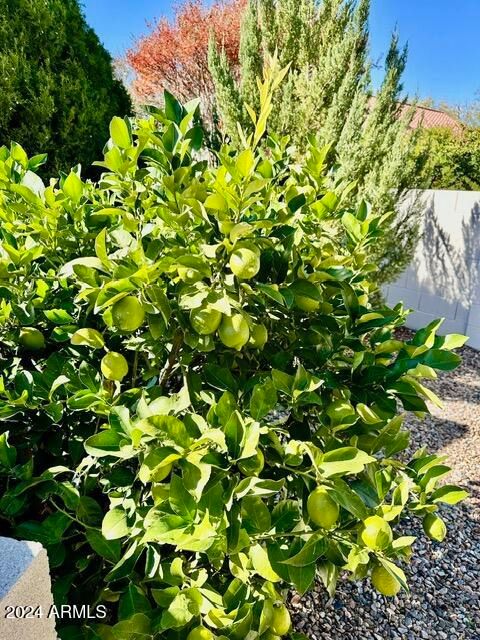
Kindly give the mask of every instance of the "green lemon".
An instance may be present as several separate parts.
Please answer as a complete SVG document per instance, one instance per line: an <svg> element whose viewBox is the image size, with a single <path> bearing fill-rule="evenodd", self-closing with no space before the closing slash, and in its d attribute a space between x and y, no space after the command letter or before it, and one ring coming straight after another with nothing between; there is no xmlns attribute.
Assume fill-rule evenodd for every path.
<svg viewBox="0 0 480 640"><path fill-rule="evenodd" d="M339 515L339 507L336 502L332 499L325 487L319 486L311 492L307 500L307 510L310 518L316 525L321 527L324 529L331 529L337 522Z"/></svg>
<svg viewBox="0 0 480 640"><path fill-rule="evenodd" d="M432 540L440 542L443 541L446 535L446 526L443 520L438 516L432 513L430 513L424 516L423 523L423 528L427 536Z"/></svg>
<svg viewBox="0 0 480 640"><path fill-rule="evenodd" d="M393 538L391 527L382 517L374 515L365 519L363 523L363 528L361 532L361 539L368 548L375 550L380 550L385 548L392 542Z"/></svg>
<svg viewBox="0 0 480 640"><path fill-rule="evenodd" d="M273 608L272 620L270 624L270 628L273 632L275 634L279 636L283 636L287 634L291 627L291 620L289 612L285 605L281 605Z"/></svg>
<svg viewBox="0 0 480 640"><path fill-rule="evenodd" d="M239 469L244 476L258 476L264 468L264 456L261 450L257 448L257 452L254 456L240 460L237 465Z"/></svg>
<svg viewBox="0 0 480 640"><path fill-rule="evenodd" d="M250 330L250 334L249 345L253 347L258 349L262 349L266 343L268 339L268 333L266 327L262 324L253 324Z"/></svg>
<svg viewBox="0 0 480 640"><path fill-rule="evenodd" d="M214 636L212 632L206 628L202 626L198 626L191 631L190 632L187 637L187 640L214 640Z"/></svg>
<svg viewBox="0 0 480 640"><path fill-rule="evenodd" d="M380 593L386 596L394 596L400 591L401 585L383 566L377 566L372 570L371 577L371 581L376 590Z"/></svg>
<svg viewBox="0 0 480 640"><path fill-rule="evenodd" d="M119 329L124 332L131 332L135 331L143 324L145 317L145 312L139 300L133 296L127 296L113 305L112 310L112 316L113 324Z"/></svg>
<svg viewBox="0 0 480 640"><path fill-rule="evenodd" d="M300 309L304 311L309 313L314 312L318 310L320 306L320 302L311 298L305 296L297 295L294 298L296 306Z"/></svg>
<svg viewBox="0 0 480 640"><path fill-rule="evenodd" d="M28 327L20 330L19 342L22 347L27 350L32 351L37 351L41 350L45 348L45 339L43 335L39 330L35 328Z"/></svg>
<svg viewBox="0 0 480 640"><path fill-rule="evenodd" d="M218 332L221 342L226 346L240 351L244 345L249 341L249 329L248 324L242 314L236 314L231 316L225 316L222 321L218 329Z"/></svg>
<svg viewBox="0 0 480 640"><path fill-rule="evenodd" d="M259 252L256 248L242 247L238 247L230 254L229 264L232 271L239 279L251 279L257 274L260 268L260 256Z"/></svg>
<svg viewBox="0 0 480 640"><path fill-rule="evenodd" d="M183 282L191 284L199 281L203 279L203 274L195 268L183 266L178 266L178 273L180 278Z"/></svg>
<svg viewBox="0 0 480 640"><path fill-rule="evenodd" d="M102 358L101 365L102 375L109 380L120 381L128 374L128 362L122 354L114 352L109 352Z"/></svg>
<svg viewBox="0 0 480 640"><path fill-rule="evenodd" d="M212 308L207 307L203 308L193 309L190 314L190 322L195 332L201 335L209 335L214 333L219 327L222 317L221 312Z"/></svg>
<svg viewBox="0 0 480 640"><path fill-rule="evenodd" d="M270 631L266 631L261 637L261 640L281 640L281 637L275 634Z"/></svg>

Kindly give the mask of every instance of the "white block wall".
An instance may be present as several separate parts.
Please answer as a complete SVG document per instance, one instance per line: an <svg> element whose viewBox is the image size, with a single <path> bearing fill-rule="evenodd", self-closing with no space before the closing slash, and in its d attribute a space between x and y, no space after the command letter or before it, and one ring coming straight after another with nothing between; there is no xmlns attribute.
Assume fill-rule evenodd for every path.
<svg viewBox="0 0 480 640"><path fill-rule="evenodd" d="M406 325L413 329L418 329L438 317L446 318L439 333L462 333L469 336L469 345L480 350L480 192L430 190L420 193L425 210L422 234L413 261L398 280L385 288L384 292L388 303L392 305L400 301L413 311ZM419 195L416 191L411 197Z"/></svg>

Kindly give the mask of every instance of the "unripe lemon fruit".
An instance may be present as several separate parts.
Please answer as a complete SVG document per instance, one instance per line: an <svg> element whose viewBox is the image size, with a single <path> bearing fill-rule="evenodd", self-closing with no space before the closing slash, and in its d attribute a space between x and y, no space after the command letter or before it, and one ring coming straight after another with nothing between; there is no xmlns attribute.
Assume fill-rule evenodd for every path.
<svg viewBox="0 0 480 640"><path fill-rule="evenodd" d="M124 332L131 332L135 331L143 324L145 317L145 312L139 300L133 296L127 296L113 305L112 310L112 319L114 326Z"/></svg>
<svg viewBox="0 0 480 640"><path fill-rule="evenodd" d="M444 540L447 532L445 523L440 517L432 513L430 513L424 516L423 523L423 528L427 536L432 540L440 542Z"/></svg>
<svg viewBox="0 0 480 640"><path fill-rule="evenodd" d="M385 548L392 542L393 538L391 527L382 517L374 515L365 519L363 523L363 528L361 532L361 539L368 548L375 550L380 550Z"/></svg>
<svg viewBox="0 0 480 640"><path fill-rule="evenodd" d="M264 467L264 456L261 450L257 449L256 455L245 459L240 460L237 465L239 469L244 476L256 476L260 474Z"/></svg>
<svg viewBox="0 0 480 640"><path fill-rule="evenodd" d="M214 333L218 329L223 315L218 310L207 307L192 310L190 314L190 322L194 330L201 335L209 335Z"/></svg>
<svg viewBox="0 0 480 640"><path fill-rule="evenodd" d="M240 314L236 314L231 316L225 316L222 321L218 329L218 333L221 341L225 346L239 350L249 341L249 329L248 324L244 317Z"/></svg>
<svg viewBox="0 0 480 640"><path fill-rule="evenodd" d="M311 298L304 296L296 295L294 299L295 301L295 305L300 309L306 312L314 312L318 310L320 306L320 302Z"/></svg>
<svg viewBox="0 0 480 640"><path fill-rule="evenodd" d="M307 510L310 518L316 525L321 527L324 529L329 529L333 527L337 521L339 516L339 507L335 501L330 496L325 487L318 487L311 492L307 500Z"/></svg>
<svg viewBox="0 0 480 640"><path fill-rule="evenodd" d="M272 616L272 620L270 624L270 628L275 634L279 636L283 636L287 634L291 627L291 619L288 610L285 605L281 605L278 607L274 607Z"/></svg>
<svg viewBox="0 0 480 640"><path fill-rule="evenodd" d="M230 254L229 264L232 271L239 279L251 279L257 274L260 268L260 256L258 250L246 247L238 247Z"/></svg>
<svg viewBox="0 0 480 640"><path fill-rule="evenodd" d="M376 590L383 595L392 597L400 591L401 585L383 566L377 566L372 570L371 577L371 581Z"/></svg>
<svg viewBox="0 0 480 640"><path fill-rule="evenodd" d="M268 333L266 327L262 324L255 324L251 326L249 344L253 347L258 349L262 349L266 343L268 339Z"/></svg>
<svg viewBox="0 0 480 640"><path fill-rule="evenodd" d="M101 367L102 374L109 380L120 381L128 374L128 362L122 354L114 352L109 352L102 358Z"/></svg>
<svg viewBox="0 0 480 640"><path fill-rule="evenodd" d="M208 629L202 626L198 626L191 631L190 632L187 637L187 640L214 640L214 636L212 632Z"/></svg>
<svg viewBox="0 0 480 640"><path fill-rule="evenodd" d="M37 351L41 350L45 348L45 339L43 335L39 330L35 328L28 327L20 330L19 342L21 346L25 349L32 351Z"/></svg>
<svg viewBox="0 0 480 640"><path fill-rule="evenodd" d="M177 268L180 279L184 282L191 284L202 280L203 276L201 272L194 268L190 267L181 266Z"/></svg>

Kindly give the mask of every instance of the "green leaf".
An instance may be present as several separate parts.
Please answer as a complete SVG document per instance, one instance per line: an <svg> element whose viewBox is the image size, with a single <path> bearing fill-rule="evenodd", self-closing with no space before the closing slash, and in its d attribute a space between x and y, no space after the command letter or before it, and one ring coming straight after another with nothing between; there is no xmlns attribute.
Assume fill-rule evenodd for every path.
<svg viewBox="0 0 480 640"><path fill-rule="evenodd" d="M235 577L230 583L228 587L223 596L223 601L229 611L242 605L246 598L248 589L246 584L239 579Z"/></svg>
<svg viewBox="0 0 480 640"><path fill-rule="evenodd" d="M63 191L73 202L78 203L83 193L83 184L81 180L76 173L70 172L63 184Z"/></svg>
<svg viewBox="0 0 480 640"><path fill-rule="evenodd" d="M86 539L94 551L100 556L109 562L113 564L117 563L119 561L121 552L121 543L117 540L107 540L101 533L101 532L94 529L87 529L85 533Z"/></svg>
<svg viewBox="0 0 480 640"><path fill-rule="evenodd" d="M314 582L316 571L315 563L314 564L298 567L294 566L288 566L289 577L299 595L304 595L312 586Z"/></svg>
<svg viewBox="0 0 480 640"><path fill-rule="evenodd" d="M196 125L189 130L185 135L185 139L191 140L191 145L192 149L197 150L201 149L204 137L204 132L202 126Z"/></svg>
<svg viewBox="0 0 480 640"><path fill-rule="evenodd" d="M273 570L267 552L264 547L260 546L259 544L255 544L250 549L249 554L254 570L263 578L271 582L279 582L281 579L279 575Z"/></svg>
<svg viewBox="0 0 480 640"><path fill-rule="evenodd" d="M105 227L97 236L95 240L95 252L97 256L101 261L103 265L107 268L111 268L112 264L109 258L106 245L107 231ZM95 307L99 306L98 299Z"/></svg>
<svg viewBox="0 0 480 640"><path fill-rule="evenodd" d="M203 599L198 589L193 588L182 591L176 596L168 607L163 613L161 619L161 630L174 629L178 629L183 627L200 614L200 609Z"/></svg>
<svg viewBox="0 0 480 640"><path fill-rule="evenodd" d="M321 295L319 290L317 286L311 282L307 280L295 280L290 287L291 292L296 296L300 296L315 301L321 301Z"/></svg>
<svg viewBox="0 0 480 640"><path fill-rule="evenodd" d="M460 348L468 341L468 337L461 334L447 334L446 336L437 338L439 341L439 346L443 349L450 350Z"/></svg>
<svg viewBox="0 0 480 640"><path fill-rule="evenodd" d="M295 196L288 201L288 206L291 212L294 213L306 204L306 199L305 194L302 194L302 193Z"/></svg>
<svg viewBox="0 0 480 640"><path fill-rule="evenodd" d="M271 517L269 509L260 497L256 496L246 496L242 501L242 517L244 526L249 533L262 533L268 531L271 526Z"/></svg>
<svg viewBox="0 0 480 640"><path fill-rule="evenodd" d="M405 574L402 569L386 558L379 555L377 558L378 560L388 572L388 573L398 581L402 587L404 589L408 592L409 590Z"/></svg>
<svg viewBox="0 0 480 640"><path fill-rule="evenodd" d="M102 335L95 329L84 328L76 331L71 337L71 343L76 346L88 346L94 349L99 349L104 347L105 343Z"/></svg>
<svg viewBox="0 0 480 640"><path fill-rule="evenodd" d="M459 355L440 349L431 349L422 356L422 363L435 369L450 371L458 367L461 362L461 358Z"/></svg>
<svg viewBox="0 0 480 640"><path fill-rule="evenodd" d="M186 449L191 444L192 440L183 422L174 416L160 415L154 415L140 421L135 424L135 428L142 432L156 437L165 444L174 444Z"/></svg>
<svg viewBox="0 0 480 640"><path fill-rule="evenodd" d="M252 394L250 402L250 415L256 420L260 420L276 407L277 403L277 396L275 384L271 378L267 378L264 383L255 385Z"/></svg>
<svg viewBox="0 0 480 640"><path fill-rule="evenodd" d="M120 507L115 507L106 513L102 522L102 535L107 540L115 540L126 536L129 534L130 530L127 519L127 513Z"/></svg>
<svg viewBox="0 0 480 640"><path fill-rule="evenodd" d="M151 623L149 617L142 613L137 613L127 620L121 621L114 625L113 629L114 637L118 640L148 640L152 637L151 628Z"/></svg>
<svg viewBox="0 0 480 640"><path fill-rule="evenodd" d="M168 120L172 121L178 125L180 124L184 115L184 110L182 106L176 98L166 90L164 92L165 114Z"/></svg>
<svg viewBox="0 0 480 640"><path fill-rule="evenodd" d="M118 616L120 620L128 619L136 613L147 613L152 610L149 600L139 587L132 583L130 583L120 599L119 603Z"/></svg>
<svg viewBox="0 0 480 640"><path fill-rule="evenodd" d="M17 453L15 447L11 446L8 441L9 433L8 431L0 435L0 465L7 469L11 469L15 465Z"/></svg>
<svg viewBox="0 0 480 640"><path fill-rule="evenodd" d="M275 481L276 480L265 479L254 477L248 477L240 481L235 489L235 493L239 499L248 494L262 496L276 495L284 486L285 482L283 479Z"/></svg>
<svg viewBox="0 0 480 640"><path fill-rule="evenodd" d="M44 310L43 312L47 319L53 323L59 325L69 324L74 322L73 317L63 309L53 309L49 310Z"/></svg>
<svg viewBox="0 0 480 640"><path fill-rule="evenodd" d="M226 424L224 429L226 441L229 452L233 459L237 459L240 457L242 449L241 447L244 436L244 427L242 417L238 411L234 411Z"/></svg>
<svg viewBox="0 0 480 640"><path fill-rule="evenodd" d="M317 571L327 591L332 598L334 595L340 569L332 562L327 560L321 560L317 565Z"/></svg>
<svg viewBox="0 0 480 640"><path fill-rule="evenodd" d="M114 143L119 147L125 149L131 147L132 143L129 127L125 121L125 120L115 115L110 122L110 135Z"/></svg>
<svg viewBox="0 0 480 640"><path fill-rule="evenodd" d="M277 533L292 531L296 525L300 522L301 516L298 504L295 500L282 500L276 504L272 512L272 525Z"/></svg>
<svg viewBox="0 0 480 640"><path fill-rule="evenodd" d="M25 168L28 166L28 158L27 154L21 145L16 142L12 141L10 147L10 154L13 159L20 164Z"/></svg>
<svg viewBox="0 0 480 640"><path fill-rule="evenodd" d="M214 364L209 364L204 367L204 374L207 383L214 388L224 391L226 390L235 393L237 389L236 383L230 371L227 369Z"/></svg>
<svg viewBox="0 0 480 640"><path fill-rule="evenodd" d="M238 156L236 163L236 167L242 177L248 177L251 173L253 169L255 161L255 158L251 149L247 148L241 152Z"/></svg>
<svg viewBox="0 0 480 640"><path fill-rule="evenodd" d="M440 502L445 503L450 505L454 505L468 497L469 493L460 487L453 485L444 485L433 492L429 498L432 502L436 503Z"/></svg>
<svg viewBox="0 0 480 640"><path fill-rule="evenodd" d="M122 436L112 429L106 429L88 438L85 442L84 446L87 453L95 457L101 457L109 455L117 457L122 457L120 450L121 445L124 440Z"/></svg>
<svg viewBox="0 0 480 640"><path fill-rule="evenodd" d="M333 486L329 487L329 492L335 501L336 502L358 519L363 520L367 517L368 513L364 503L357 493L351 489L349 485L339 478L336 478L334 482Z"/></svg>
<svg viewBox="0 0 480 640"><path fill-rule="evenodd" d="M215 408L215 413L221 425L224 427L227 425L232 415L237 408L237 404L234 395L228 391L225 391L220 398Z"/></svg>
<svg viewBox="0 0 480 640"><path fill-rule="evenodd" d="M283 561L283 564L295 567L304 567L316 562L317 559L324 554L328 546L323 533L315 533L309 537L309 538L300 551L296 553L291 557Z"/></svg>
<svg viewBox="0 0 480 640"><path fill-rule="evenodd" d="M105 582L113 582L127 577L133 570L143 549L139 544L137 540L134 540L132 544L122 554L120 559L105 577Z"/></svg>
<svg viewBox="0 0 480 640"><path fill-rule="evenodd" d="M183 480L180 476L173 474L170 481L170 485L169 502L172 509L176 514L187 520L193 520L197 507L196 501L184 486Z"/></svg>
<svg viewBox="0 0 480 640"><path fill-rule="evenodd" d="M228 203L222 195L218 193L213 193L208 196L205 200L204 205L206 209L211 209L221 211L228 211Z"/></svg>
<svg viewBox="0 0 480 640"><path fill-rule="evenodd" d="M181 458L181 455L172 447L160 447L150 451L145 457L140 467L138 474L140 481L144 483L161 481L165 477L165 473L170 467L172 463Z"/></svg>
<svg viewBox="0 0 480 640"><path fill-rule="evenodd" d="M98 526L102 521L103 512L97 501L88 496L81 496L76 509L76 517L87 525Z"/></svg>
<svg viewBox="0 0 480 640"><path fill-rule="evenodd" d="M341 447L324 454L322 460L318 466L321 472L327 477L331 477L337 475L341 475L356 474L362 472L366 465L377 460L365 452L354 447Z"/></svg>

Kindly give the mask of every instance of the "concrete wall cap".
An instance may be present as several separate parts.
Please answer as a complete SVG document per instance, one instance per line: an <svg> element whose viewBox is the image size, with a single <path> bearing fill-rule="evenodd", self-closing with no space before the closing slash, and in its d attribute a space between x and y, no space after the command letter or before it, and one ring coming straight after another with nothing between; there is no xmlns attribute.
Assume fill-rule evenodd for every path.
<svg viewBox="0 0 480 640"><path fill-rule="evenodd" d="M41 543L26 541L20 541L4 537L0 537L0 600L7 594L30 565L43 549Z"/></svg>

